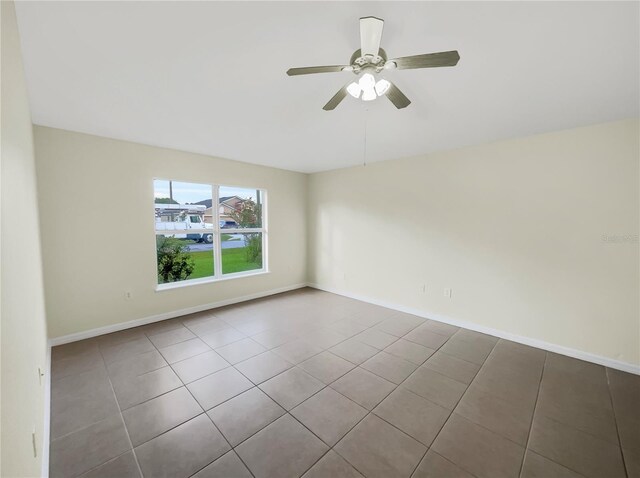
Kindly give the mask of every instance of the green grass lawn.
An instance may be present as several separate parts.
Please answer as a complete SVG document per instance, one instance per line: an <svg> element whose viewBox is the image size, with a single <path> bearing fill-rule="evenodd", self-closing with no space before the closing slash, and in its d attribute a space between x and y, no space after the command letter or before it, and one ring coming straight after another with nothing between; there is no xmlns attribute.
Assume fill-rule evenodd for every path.
<svg viewBox="0 0 640 478"><path fill-rule="evenodd" d="M245 247L240 248L222 249L223 274L254 270L262 268L262 264L247 262ZM195 260L195 268L189 279L193 279L212 276L214 274L213 267L212 251L200 251L191 253L191 257Z"/></svg>

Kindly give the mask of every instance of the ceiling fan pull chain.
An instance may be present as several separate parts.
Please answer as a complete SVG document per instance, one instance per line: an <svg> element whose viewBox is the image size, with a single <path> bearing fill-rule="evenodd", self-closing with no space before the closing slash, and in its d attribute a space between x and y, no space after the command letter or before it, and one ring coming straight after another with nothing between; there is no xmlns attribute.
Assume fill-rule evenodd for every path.
<svg viewBox="0 0 640 478"><path fill-rule="evenodd" d="M363 147L364 153L363 166L366 167L367 165L367 137L368 117L368 113L369 109L367 106L365 109L364 134L364 149Z"/></svg>

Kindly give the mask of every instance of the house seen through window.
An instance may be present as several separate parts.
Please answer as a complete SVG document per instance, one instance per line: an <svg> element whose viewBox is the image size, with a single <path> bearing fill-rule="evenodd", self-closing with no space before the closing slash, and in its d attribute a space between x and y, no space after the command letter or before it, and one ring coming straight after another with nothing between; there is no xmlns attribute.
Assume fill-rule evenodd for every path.
<svg viewBox="0 0 640 478"><path fill-rule="evenodd" d="M266 270L266 230L264 222L266 198L266 191L261 189L235 187L213 184L202 184L156 179L154 183L154 201L157 271L158 284L181 282L199 282L239 276Z"/></svg>

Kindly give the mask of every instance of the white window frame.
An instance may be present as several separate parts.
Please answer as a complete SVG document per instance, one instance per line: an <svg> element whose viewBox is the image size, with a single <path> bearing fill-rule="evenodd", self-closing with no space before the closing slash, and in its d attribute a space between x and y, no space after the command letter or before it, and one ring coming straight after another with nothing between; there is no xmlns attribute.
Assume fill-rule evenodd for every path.
<svg viewBox="0 0 640 478"><path fill-rule="evenodd" d="M214 274L211 276L166 283L158 283L157 260L157 253L154 245L154 252L156 256L154 260L155 268L156 291L160 291L193 285L215 282L263 274L269 273L268 262L268 225L267 221L268 201L267 189L244 186L233 186L225 184L211 184L188 180L182 180L158 178L152 180L179 182L209 185L212 189L212 203L213 229L190 229L190 233L213 233L213 245L212 258L214 266ZM219 200L221 187L239 188L260 191L262 208L262 228L220 228L220 205ZM223 274L222 269L222 234L241 234L244 233L262 233L262 268L239 272ZM164 231L156 230L154 219L154 243L155 245L157 235L171 235ZM153 201L153 207L155 212L155 195Z"/></svg>

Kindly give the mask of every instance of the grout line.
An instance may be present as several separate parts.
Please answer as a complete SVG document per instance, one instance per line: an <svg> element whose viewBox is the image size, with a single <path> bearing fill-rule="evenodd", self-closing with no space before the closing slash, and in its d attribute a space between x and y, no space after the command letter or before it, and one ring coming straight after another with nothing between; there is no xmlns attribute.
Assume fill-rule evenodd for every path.
<svg viewBox="0 0 640 478"><path fill-rule="evenodd" d="M364 409L368 412L344 434L342 436L333 446L329 446L318 437L319 440L328 447L327 451L320 456L305 472L312 468L328 453L332 450L337 453L333 448L342 441L364 420L372 414L399 431L405 435L410 436L405 432L400 429L383 418L374 413L374 409L385 400L400 387L404 384L403 383L416 373L418 369L424 366L431 358L434 355L452 338L461 330L465 330L462 328L458 328L458 330L451 335L447 335L438 331L428 328L429 332L445 337L446 337L446 341L434 350L435 351L420 364L416 364L401 357L392 354L390 354L399 359L404 360L416 366L416 369L398 384L391 382L394 386L392 390L387 394L370 410ZM206 465L205 467L216 461L230 452L235 453L247 469L253 476L253 473L235 450L236 448L262 431L287 414L317 438L317 435L297 419L291 412L291 411L327 388L330 388L337 393L341 393L331 387L331 385L346 375L358 368L378 376L375 372L372 372L360 366L371 358L371 357L359 364L354 364L348 360L346 361L355 366L350 370L338 377L329 384L325 384L320 379L315 379L323 384L323 387L297 405L291 408L291 410L285 410L284 414L270 422L257 431L234 446L232 446L228 440L213 421L206 410L204 412L225 440L230 447L230 450L223 454L212 462ZM356 340L360 343L364 343L354 338L370 329L379 330L375 328L385 320L388 320L392 317L388 317L368 326L364 330L352 335L348 335L344 339L328 348L319 347L321 350L317 353L296 364L291 364L293 366L259 383L255 383L239 370L236 366L247 360L254 358L260 354L255 355L235 364L229 364L229 366L212 373L199 378L196 381L231 367L243 376L246 377L253 386L248 389L241 392L221 402L211 409L213 409L225 403L254 388L258 388L264 394L269 395L258 386L286 372L292 370L294 366L315 378L315 377L301 367L300 364L324 352L327 352L340 358L345 361L345 359L336 354L332 353L330 349L342 343L352 339ZM455 411L460 402L464 397L482 369L486 366L487 361L494 351L496 346L500 340L507 340L505 339L499 339L494 344L491 351L487 356L469 384L463 384L467 386L459 399L451 410L447 418L438 432L434 437L431 443L431 445L427 446L412 437L411 438L422 445L426 447L426 451L417 463L417 464L412 473L413 474L424 458L435 442ZM125 427L130 446L137 464L138 468L141 472L140 466L132 444L126 424L123 417L122 410L115 394L115 390L105 361L102 352L100 343L98 341L98 349L100 352L107 374L112 391L113 394L120 412L121 419ZM424 345L405 338L405 336L420 327L429 322L427 318L423 322L417 325L401 337L398 337L393 334L387 334L395 338L393 342L382 349L374 348L377 350L374 357L381 352L385 352L388 347L398 342L402 339L421 346L425 347ZM269 327L265 330L252 335L248 335L235 327L229 322L222 318L212 313L211 318L215 318L227 324L230 328L239 332L245 337L242 338L250 338L256 335L273 330L281 329L282 324ZM332 322L327 325L321 325L317 328L328 330L342 336L343 333L330 328L331 325L344 320L349 320L354 321L355 319L349 315L351 312L341 312L340 314L341 318ZM545 353L545 360L543 364L543 368L538 386L538 392L536 398L536 402L532 416L531 425L535 417L542 380L547 359L548 353ZM310 330L295 333L293 340L275 347L269 348L263 345L267 351L273 351L274 349L297 340L305 340L303 337L304 334L310 334ZM205 343L211 350L194 355L196 356L189 357L173 364L168 363L162 367L169 366L175 375L174 365L183 361L208 352L212 350L218 353L215 349L205 342ZM176 374L183 386L193 398L201 409L204 409L193 395L184 381ZM152 440L197 417L201 415L201 413L190 419L167 430L147 441ZM296 300L290 303L288 302L284 310L295 310L298 305ZM144 401L129 408L129 409L141 404L149 401L176 390L177 388L168 391ZM529 426L529 434L525 448L525 456L528 449L529 441L531 433L532 425ZM620 453L623 455L623 464L624 462L624 455L622 452L622 448L619 433L618 431L618 441ZM223 328L215 329L201 335L213 334L218 331L222 330L227 327L221 327ZM188 330L193 333L180 319L167 319L170 320L175 320L180 321L181 325ZM246 320L237 322L236 325L248 322L252 320L262 320L260 319L248 319ZM250 301L238 305L240 307L245 307L255 301ZM152 344L155 350L162 356L161 352L151 340L149 340ZM433 401L414 393L415 392L408 391L432 403L436 403ZM262 298L263 299L256 299L255 302L257 306L266 299ZM360 404L341 394L339 394L354 403L363 408ZM456 380L437 371L431 370L434 372L444 376L452 380ZM505 439L512 441L499 433L489 430ZM520 472L521 474L524 462L524 455L520 467ZM195 334L197 338L204 342L200 334ZM482 428L486 428L478 424L471 420L472 423ZM440 455L444 459L452 463L454 463L446 457ZM146 332L143 332L143 336L149 339L149 337ZM467 362L474 363L458 357L452 356L454 357ZM609 393L610 399L612 402L611 390L609 386ZM300 291L295 291L290 294L298 295ZM218 347L221 348L227 345L237 342L237 340L228 344ZM285 358L276 353L280 357L286 361L290 362ZM136 357L141 354L135 354L129 359ZM156 369L145 373L151 373L160 369ZM136 339L132 339L121 343L125 343ZM102 466L105 462L100 464L95 468ZM337 307L338 310L342 310L342 307ZM342 457L345 461L349 462L346 458ZM279 403L275 400L273 401L279 405ZM441 407L443 406L439 404L435 404ZM107 460L110 461L118 457ZM143 353L147 353L152 351L142 352ZM353 464L350 465L357 469ZM267 322L270 324L273 322L269 321ZM616 428L617 426L617 417L616 419ZM615 416L615 408L614 410L614 418ZM165 332L172 332L169 330ZM139 376L145 375L143 373ZM521 447L523 445L517 444ZM177 328L172 330L178 330ZM445 354L449 356L451 354ZM386 380L386 378L380 377ZM457 383L463 383L462 381ZM220 356L225 360L224 357ZM339 457L341 456L338 452ZM384 331L379 331L385 333ZM190 384L194 382L193 380ZM273 400L270 396L269 398Z"/></svg>
<svg viewBox="0 0 640 478"><path fill-rule="evenodd" d="M101 350L99 346L98 347L99 352L103 360L107 376L113 396L119 411L121 421L126 433L128 442L129 442L130 450L133 455L137 468L141 476L143 476L142 470L136 455L130 436L129 431L123 416L122 410L118 401L112 381L107 369L105 360ZM100 467L104 462L99 465Z"/></svg>
<svg viewBox="0 0 640 478"><path fill-rule="evenodd" d="M623 467L628 478L630 478L630 472L628 466L626 462L619 430L618 421L618 417L616 412L616 408L613 399L613 393L611 389L611 383L609 375L609 368L605 366L605 373L607 380L607 387L614 417L614 422L616 427L616 431L620 452L622 459Z"/></svg>
<svg viewBox="0 0 640 478"><path fill-rule="evenodd" d="M434 437L429 446L425 452L420 460L414 468L410 476L413 476L420 464L424 459L429 450L436 441L440 434L447 424L453 414L454 414L455 410L466 394L482 368L485 366L486 362L498 343L496 340L491 350L487 356L484 360L483 363L476 372L473 377L471 381L466 386L465 390L455 404L451 410L448 416ZM447 457L443 456L446 460L452 463L456 466L466 471L470 474L474 476L475 475L461 466L455 463L449 459ZM449 340L443 344L432 354L432 356L436 354ZM450 337L451 339L457 332ZM437 453L435 449L433 453ZM437 374L439 372L433 371ZM432 357L430 356L427 361ZM441 374L441 375L445 376L447 375ZM457 383L462 383L461 381Z"/></svg>
<svg viewBox="0 0 640 478"><path fill-rule="evenodd" d="M538 385L535 404L529 426L529 429L526 443L524 449L524 453L519 472L518 476L521 477L524 466L524 461L526 457L527 451L529 447L533 425L536 415L537 408L545 370L548 356L548 352L545 352L545 357Z"/></svg>

